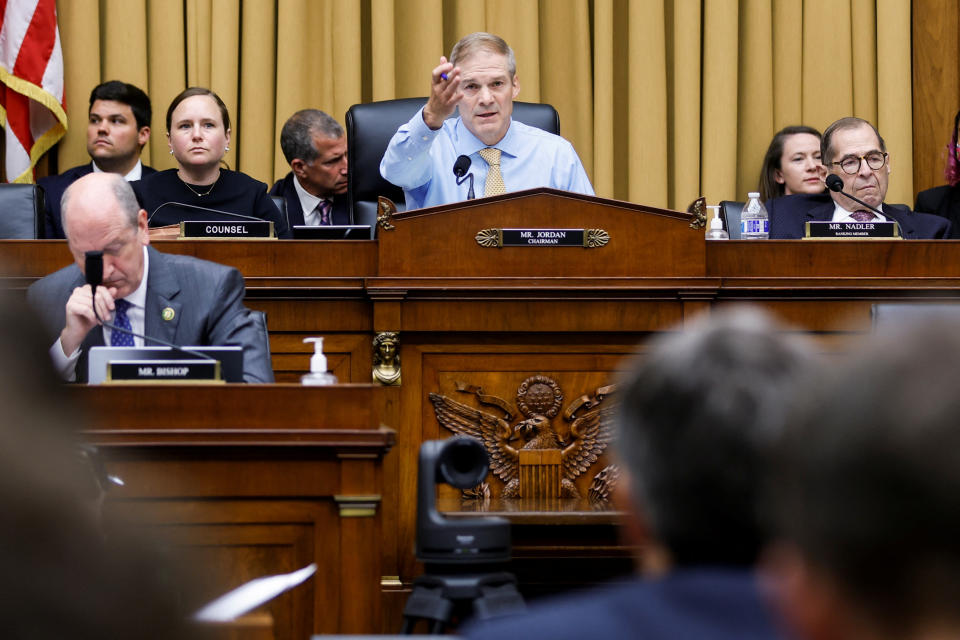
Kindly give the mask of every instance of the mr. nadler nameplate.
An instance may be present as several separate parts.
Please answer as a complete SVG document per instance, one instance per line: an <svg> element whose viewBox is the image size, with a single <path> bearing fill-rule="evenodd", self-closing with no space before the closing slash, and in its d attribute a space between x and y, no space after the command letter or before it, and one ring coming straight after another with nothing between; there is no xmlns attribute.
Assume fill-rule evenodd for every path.
<svg viewBox="0 0 960 640"><path fill-rule="evenodd" d="M235 222L211 221L180 221L180 238L274 238L273 221L244 221Z"/></svg>
<svg viewBox="0 0 960 640"><path fill-rule="evenodd" d="M900 238L898 223L894 221L876 221L872 222L806 222L806 237L821 239L885 239Z"/></svg>
<svg viewBox="0 0 960 640"><path fill-rule="evenodd" d="M219 360L137 360L135 361L112 361L107 364L106 382L130 382L187 381L192 382L205 381L210 382L222 380Z"/></svg>
<svg viewBox="0 0 960 640"><path fill-rule="evenodd" d="M609 243L609 234L602 229L499 229L494 228L480 230L475 237L476 242L484 247L518 247L557 246L591 248L601 247Z"/></svg>

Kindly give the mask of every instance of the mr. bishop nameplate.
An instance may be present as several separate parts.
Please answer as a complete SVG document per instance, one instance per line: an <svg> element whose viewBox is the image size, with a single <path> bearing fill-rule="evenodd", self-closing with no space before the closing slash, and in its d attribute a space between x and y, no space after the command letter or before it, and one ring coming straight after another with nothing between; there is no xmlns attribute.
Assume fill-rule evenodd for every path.
<svg viewBox="0 0 960 640"><path fill-rule="evenodd" d="M234 222L214 221L180 221L180 238L211 238L252 239L273 238L275 234L272 221L243 220Z"/></svg>
<svg viewBox="0 0 960 640"><path fill-rule="evenodd" d="M110 361L107 365L106 381L110 383L153 382L222 382L219 360L212 360L142 360L130 361Z"/></svg>
<svg viewBox="0 0 960 640"><path fill-rule="evenodd" d="M815 239L900 239L900 234L897 221L849 222L806 222L806 238Z"/></svg>
<svg viewBox="0 0 960 640"><path fill-rule="evenodd" d="M553 246L591 248L601 247L609 243L609 234L603 229L495 229L480 230L475 237L476 242L484 247L536 247Z"/></svg>

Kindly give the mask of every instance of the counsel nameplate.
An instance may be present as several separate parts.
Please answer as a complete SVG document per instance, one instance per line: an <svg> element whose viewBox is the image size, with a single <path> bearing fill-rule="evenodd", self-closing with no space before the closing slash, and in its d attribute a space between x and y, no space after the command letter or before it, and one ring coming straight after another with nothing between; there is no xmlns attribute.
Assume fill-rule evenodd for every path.
<svg viewBox="0 0 960 640"><path fill-rule="evenodd" d="M593 248L601 247L609 243L609 235L604 229L542 229L492 228L480 230L475 237L476 242L483 247L570 247Z"/></svg>
<svg viewBox="0 0 960 640"><path fill-rule="evenodd" d="M244 238L258 239L275 237L273 221L244 221L239 222L209 221L180 221L180 238L229 238L233 239Z"/></svg>
<svg viewBox="0 0 960 640"><path fill-rule="evenodd" d="M897 221L849 222L806 222L806 238L817 239L900 239L900 234Z"/></svg>
<svg viewBox="0 0 960 640"><path fill-rule="evenodd" d="M133 360L129 361L111 361L107 363L106 383L157 382L201 382L214 383L223 382L220 369L221 363L217 360Z"/></svg>

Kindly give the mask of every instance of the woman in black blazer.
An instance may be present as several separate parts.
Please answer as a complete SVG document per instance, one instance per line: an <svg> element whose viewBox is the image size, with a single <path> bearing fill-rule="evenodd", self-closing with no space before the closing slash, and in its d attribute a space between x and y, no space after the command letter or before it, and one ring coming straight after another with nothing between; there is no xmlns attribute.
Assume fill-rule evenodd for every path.
<svg viewBox="0 0 960 640"><path fill-rule="evenodd" d="M948 156L945 174L948 184L921 191L917 196L914 209L921 212L932 213L947 218L952 223L950 238L955 239L960 238L960 149L958 149L958 129L960 129L960 110L956 116L951 140L948 146Z"/></svg>

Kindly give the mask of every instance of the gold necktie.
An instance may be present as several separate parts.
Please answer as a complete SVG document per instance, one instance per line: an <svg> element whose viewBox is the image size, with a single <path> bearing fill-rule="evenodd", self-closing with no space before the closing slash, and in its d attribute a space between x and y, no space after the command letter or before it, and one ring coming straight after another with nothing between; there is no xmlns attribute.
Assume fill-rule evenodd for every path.
<svg viewBox="0 0 960 640"><path fill-rule="evenodd" d="M506 192L500 167L501 150L489 147L479 150L479 155L488 163L489 168L485 183L484 196L489 196L501 194Z"/></svg>

